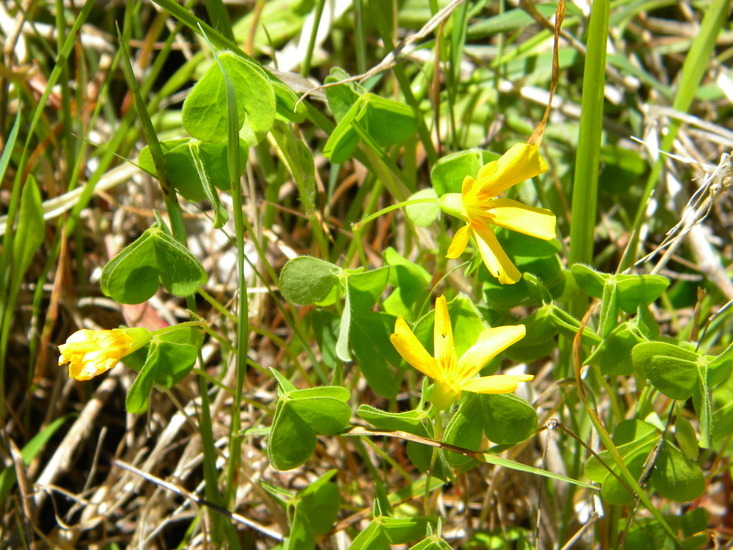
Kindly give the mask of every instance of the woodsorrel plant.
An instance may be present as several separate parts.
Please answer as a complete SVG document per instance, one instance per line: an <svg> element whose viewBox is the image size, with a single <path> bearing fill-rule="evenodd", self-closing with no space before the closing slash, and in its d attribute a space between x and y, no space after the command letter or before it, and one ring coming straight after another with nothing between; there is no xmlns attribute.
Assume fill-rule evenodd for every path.
<svg viewBox="0 0 733 550"><path fill-rule="evenodd" d="M696 32L671 49L691 52L677 83L654 76L626 33L648 34L642 5L593 1L587 12L562 2L494 10L487 2L263 1L236 22L221 1L205 2L208 19L171 0L156 0L145 36L136 15L144 6L130 1L114 29L113 71L126 82L124 110L109 112L95 99L91 122L71 115L83 112L87 58L69 58L94 12L90 1L74 16L57 2L55 36L67 36L57 49L40 101L17 83L16 59L0 118L5 137L0 167L8 193L0 266L0 375L2 435L8 458L0 477L3 540L32 547L39 536L61 546L103 545L105 533L131 546L313 549L317 548L390 549L605 547L694 549L724 543L729 516L714 517L705 504L729 496L733 403L733 338L725 298L733 298L728 277L730 244L708 238L705 269L695 272L701 228L716 222L714 200L725 195L733 176L727 156L708 169L706 212L697 193L684 211L696 216L665 241L660 236L681 217L661 195L652 216L648 199L658 186L662 160L646 166L630 135L649 135L655 105L639 108L629 79L648 87L649 98L668 98L679 112L702 100L732 114L724 78L698 89L725 21L729 1L712 0ZM116 155L152 184L157 198L93 281L120 317L64 331L51 364L69 365L54 394L96 404L120 388L126 397L84 409L75 421L54 404L39 429L17 395L47 391L45 361L62 306L80 320L73 294L86 284L82 213L99 181L108 181ZM74 476L69 456L94 424L125 433L84 456L84 483L62 490L79 505L48 503L63 475ZM13 329L27 274L36 276L25 387L13 379ZM681 251L677 271L650 264L656 256L638 249L644 241ZM700 138L683 127L692 117L676 111L662 150ZM130 494L154 489L184 496L185 514ZM198 49L160 86L164 65L181 39ZM49 188L36 158L47 154L69 188ZM95 149L98 117L113 117L116 136ZM132 47L140 44L159 46L146 73ZM220 248L208 253L197 248L202 224ZM59 126L49 124L48 101L60 93ZM59 438L58 451L39 475L37 462ZM52 506L62 521L50 528L42 517ZM45 244L48 261L36 270L32 259ZM52 231L47 219L72 210ZM715 62L723 76L729 56L723 52ZM113 222L99 225L97 237L113 232ZM326 62L320 85L308 79ZM54 277L53 297L43 295L46 281ZM282 67L263 62L272 51ZM384 48L373 60L377 36ZM87 186L74 188L86 172Z"/></svg>

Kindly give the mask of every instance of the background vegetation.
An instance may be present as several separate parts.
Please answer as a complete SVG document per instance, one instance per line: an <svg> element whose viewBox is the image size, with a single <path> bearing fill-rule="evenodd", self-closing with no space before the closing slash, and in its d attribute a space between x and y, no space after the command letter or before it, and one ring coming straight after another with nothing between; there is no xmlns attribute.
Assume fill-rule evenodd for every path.
<svg viewBox="0 0 733 550"><path fill-rule="evenodd" d="M730 547L733 536L731 322L733 235L730 152L733 147L733 28L728 0L689 2L656 0L569 2L559 36L552 30L558 3L420 0L321 0L46 2L13 0L0 4L3 56L0 68L0 232L0 418L2 449L0 540L8 547L271 548L388 548L390 544L419 548ZM450 300L459 348L478 326L525 323L529 336L488 369L535 374L513 402L478 426L462 399L463 433L490 435L463 457L431 451L435 414L422 400L423 376L403 362L388 340L398 314L407 318L430 351L433 301L442 294ZM527 237L499 235L525 277L514 286L499 285L470 250L455 261L444 256L460 224L423 199L411 211L388 208L422 190L459 193L462 178L530 137L542 120L553 85L557 88L539 149L550 170L508 192L526 204L551 209L557 219L557 239L543 248ZM198 350L195 366L144 377L134 357L91 382L78 382L58 365L58 346L78 329L146 328L151 331L194 320L206 329L187 332L183 342ZM117 285L103 266L157 223L156 213L171 229L156 232L158 242L183 242L205 271L201 281L159 250L153 291L139 302L125 293L146 292L141 270ZM169 140L191 135L220 146L202 149L214 187L202 188L195 158L167 157L168 173L156 178ZM282 266L303 254L329 263L296 272L290 296L279 288ZM192 99L195 84L224 64L236 73L237 102L222 77ZM224 111L222 126L193 109L211 99ZM236 121L248 146L239 157ZM382 282L363 276L387 265ZM329 280L315 299L309 282ZM346 424L327 424L347 407ZM294 392L320 386L340 388L308 394ZM285 430L284 409L299 419ZM354 76L349 84L319 86ZM553 44L559 46L553 78Z"/></svg>

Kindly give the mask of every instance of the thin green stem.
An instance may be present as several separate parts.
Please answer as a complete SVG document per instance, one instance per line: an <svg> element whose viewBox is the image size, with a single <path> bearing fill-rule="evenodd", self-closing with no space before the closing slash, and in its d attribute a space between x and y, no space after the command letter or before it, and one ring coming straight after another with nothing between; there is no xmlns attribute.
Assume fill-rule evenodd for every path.
<svg viewBox="0 0 733 550"><path fill-rule="evenodd" d="M367 69L366 54L366 41L364 27L364 7L363 0L354 0L354 20L355 36L354 40L356 52L357 70L359 74L365 73Z"/></svg>
<svg viewBox="0 0 733 550"><path fill-rule="evenodd" d="M158 335L165 334L170 332L174 332L179 329L183 327L204 327L204 322L201 320L196 320L194 321L188 321L165 327L156 330L151 333L154 335Z"/></svg>
<svg viewBox="0 0 733 550"><path fill-rule="evenodd" d="M581 104L581 115L572 199L572 217L570 231L569 264L579 263L592 264L597 210L597 195L604 102L605 69L610 5L610 0L598 0L592 3L589 27L587 48L583 80L583 90ZM587 310L588 299L586 295L578 293L571 302L571 313L579 317Z"/></svg>
<svg viewBox="0 0 733 550"><path fill-rule="evenodd" d="M245 252L244 248L245 228L239 160L240 156L240 145L237 108L233 83L219 58L214 56L224 76L227 108L227 163L229 180L231 187L233 218L235 229L235 244L237 252L237 272L239 287L237 298L237 314L239 320L236 327L237 337L237 350L235 358L235 377L234 398L232 402L229 435L229 460L227 464L224 500L230 507L234 501L241 460L241 446L243 438L240 428L240 414L244 381L246 374L249 339L247 285L245 275ZM208 45L213 51L213 45Z"/></svg>
<svg viewBox="0 0 733 550"><path fill-rule="evenodd" d="M314 49L318 31L325 4L325 0L317 0L316 3L313 24L309 38L308 46L305 55L301 69L301 75L305 77L309 74L311 67L312 54Z"/></svg>
<svg viewBox="0 0 733 550"><path fill-rule="evenodd" d="M424 513L427 515L431 514L430 497L430 478L433 477L434 468L438 458L438 453L442 452L442 450L436 446L432 447L430 466L426 473L426 483L424 497ZM442 441L443 433L443 411L438 410L434 406L435 412L433 429L434 429L433 439L438 442Z"/></svg>
<svg viewBox="0 0 733 550"><path fill-rule="evenodd" d="M398 209L413 205L433 203L436 204L440 201L436 198L424 198L422 199L412 199L399 202L384 208L372 214L353 224L352 228L354 231L363 229L363 226L371 222L375 219L383 215Z"/></svg>

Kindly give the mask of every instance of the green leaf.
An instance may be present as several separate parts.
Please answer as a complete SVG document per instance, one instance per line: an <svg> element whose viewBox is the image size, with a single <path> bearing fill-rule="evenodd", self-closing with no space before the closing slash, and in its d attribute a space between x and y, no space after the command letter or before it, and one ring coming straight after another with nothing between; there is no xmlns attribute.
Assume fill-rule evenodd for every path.
<svg viewBox="0 0 733 550"><path fill-rule="evenodd" d="M434 536L424 540L411 547L410 546L410 550L451 550L451 546L443 539L439 537Z"/></svg>
<svg viewBox="0 0 733 550"><path fill-rule="evenodd" d="M544 240L520 233L506 230L501 230L500 232L504 238L502 242L502 246L506 252L514 258L518 265L531 265L532 260L543 258L554 258L561 250L561 245L556 239ZM523 272L532 270L526 269L522 269Z"/></svg>
<svg viewBox="0 0 733 550"><path fill-rule="evenodd" d="M489 440L497 444L514 444L526 440L536 432L538 419L535 409L525 401L513 394L480 394L479 397L482 407L483 430Z"/></svg>
<svg viewBox="0 0 733 550"><path fill-rule="evenodd" d="M178 296L187 296L193 294L207 279L207 274L192 253L172 237L160 222L156 222L135 241L122 251L104 267L101 277L101 287L104 294L123 304L137 304L146 301L156 292L160 283L172 294Z"/></svg>
<svg viewBox="0 0 733 550"><path fill-rule="evenodd" d="M452 479L452 475L450 466L446 460L443 450L412 441L408 441L406 448L408 457L418 470L423 474L430 470L432 476L442 481L447 482ZM435 459L433 463L433 455L435 452Z"/></svg>
<svg viewBox="0 0 733 550"><path fill-rule="evenodd" d="M478 395L464 392L457 410L446 426L443 436L444 442L470 450L478 451L483 437L483 427L481 422L477 421L482 416L482 403ZM473 459L454 452L446 451L445 456L449 464L454 467L463 466L477 462Z"/></svg>
<svg viewBox="0 0 733 550"><path fill-rule="evenodd" d="M363 104L357 100L350 108L336 127L331 134L323 149L323 155L331 160L332 163L341 164L350 158L357 148L359 141L359 135L352 126L363 108Z"/></svg>
<svg viewBox="0 0 733 550"><path fill-rule="evenodd" d="M620 506L631 505L635 499L633 492L620 482L618 478L609 472L604 479L602 483L601 496L605 503ZM637 479L642 475L647 457L646 453L637 453L624 458L624 463L629 472ZM612 469L618 476L618 468L614 465Z"/></svg>
<svg viewBox="0 0 733 550"><path fill-rule="evenodd" d="M489 306L493 309L509 309L522 305L531 304L533 296L525 278L512 285L505 285L498 283L497 279L491 276L482 264L480 270L484 296ZM520 272L533 274L546 288L553 298L558 298L563 292L565 285L565 273L557 255L533 257L514 256L515 264ZM549 251L549 249L543 250L549 242L527 237L527 242L532 241L535 247L527 246L527 251L533 249L542 254ZM499 238L503 246L513 240L519 234L513 233L510 238L503 237Z"/></svg>
<svg viewBox="0 0 733 550"><path fill-rule="evenodd" d="M692 396L694 389L697 384L700 364L706 360L694 352L685 350L678 346L672 344L655 342L637 344L632 351L632 358L635 368L639 369L643 376L649 379L656 389L672 399L685 400Z"/></svg>
<svg viewBox="0 0 733 550"><path fill-rule="evenodd" d="M643 446L647 446L648 440L645 444L644 439L651 434L659 435L660 429L648 422L635 419L621 421L614 431L612 439L617 446L622 446L631 443Z"/></svg>
<svg viewBox="0 0 733 550"><path fill-rule="evenodd" d="M670 282L666 277L655 275L621 275L601 273L583 264L574 264L571 270L578 287L591 296L599 299L603 298L603 290L606 285L614 282L617 286L619 307L628 313L635 313L640 306L647 306L652 303L663 294Z"/></svg>
<svg viewBox="0 0 733 550"><path fill-rule="evenodd" d="M126 398L126 410L133 414L142 414L147 410L149 399L154 383L169 389L179 382L190 372L194 365L203 339L202 331L195 327L180 327L174 330L154 335L147 347L147 354L145 362L139 370L139 374L129 389Z"/></svg>
<svg viewBox="0 0 733 550"><path fill-rule="evenodd" d="M159 346L154 346L149 349L146 363L144 364L135 380L128 390L125 405L128 412L134 414L142 414L148 409L149 397L157 376L156 370L159 364L164 364L165 360L161 358L161 350Z"/></svg>
<svg viewBox="0 0 733 550"><path fill-rule="evenodd" d="M680 415L678 415L675 424L675 438L679 447L686 457L692 460L696 460L699 453L699 447L695 431L691 424L687 419Z"/></svg>
<svg viewBox="0 0 733 550"><path fill-rule="evenodd" d="M271 81L258 65L231 52L226 51L219 54L219 58L234 86L237 111L237 127L243 129L239 134L249 145L253 145L273 126L275 115L275 94ZM227 112L226 89L224 75L218 63L213 63L201 79L194 87L184 102L182 112L184 128L194 137L204 142L227 143Z"/></svg>
<svg viewBox="0 0 733 550"><path fill-rule="evenodd" d="M660 440L661 436L660 430L647 422L636 420L621 421L614 432L613 439L623 463L631 473L635 480L639 478L650 455ZM605 501L611 504L620 505L630 504L634 500L634 496L627 486L619 480L620 471L619 467L610 451L603 451L599 455L616 475L603 468L595 457L591 457L586 464L586 474L591 477L594 463L602 478L602 496Z"/></svg>
<svg viewBox="0 0 733 550"><path fill-rule="evenodd" d="M574 264L571 269L572 274L578 287L592 297L601 299L603 295L603 290L607 280L610 278L610 274L601 273L584 264Z"/></svg>
<svg viewBox="0 0 733 550"><path fill-rule="evenodd" d="M228 220L228 212L222 205L205 165L203 157L201 153L201 147L197 144L191 144L189 148L196 174L206 197L214 209L214 217L213 226L216 230L222 228ZM236 139L232 142L239 148L241 153L241 147L239 147L239 140ZM237 166L243 166L241 162L238 162ZM242 177L240 172L237 177ZM236 155L232 157L236 159ZM240 157L239 161L243 160Z"/></svg>
<svg viewBox="0 0 733 550"><path fill-rule="evenodd" d="M208 198L202 182L197 173L192 153L192 148L197 148L208 178L218 189L229 190L231 186L229 181L227 161L227 146L223 143L208 143L188 138L179 138L160 142L160 144L167 167L169 182L183 197L192 202L197 202ZM138 162L143 169L157 177L157 173L149 147L145 146L140 153ZM244 173L247 159L247 147L245 141L240 141L240 176Z"/></svg>
<svg viewBox="0 0 733 550"><path fill-rule="evenodd" d="M297 495L293 525L299 522L304 523L310 533L317 535L325 535L331 530L336 520L340 506L340 492L337 485L328 481L338 472L334 469L329 471L316 481L308 486Z"/></svg>
<svg viewBox="0 0 733 550"><path fill-rule="evenodd" d="M347 403L350 398L350 393L347 388L339 386L317 386L319 387L308 388L297 390L292 390L288 391L288 397L294 401L317 398L327 398Z"/></svg>
<svg viewBox="0 0 733 550"><path fill-rule="evenodd" d="M625 547L637 550L657 550L671 548L681 548L685 550L702 550L709 547L710 538L709 534L704 532L708 525L708 515L704 508L693 508L683 515L664 515L665 519L677 533L681 531L685 538L680 546L679 542L672 538L654 518L638 518L634 523L626 538Z"/></svg>
<svg viewBox="0 0 733 550"><path fill-rule="evenodd" d="M532 339L525 337L523 340L513 345L505 351L505 355L513 361L526 363L538 360L542 358L547 357L557 348L557 340L553 337L540 340Z"/></svg>
<svg viewBox="0 0 733 550"><path fill-rule="evenodd" d="M619 300L617 282L613 279L609 279L604 286L601 302L601 310L599 314L599 327L598 332L601 337L606 337L613 329L617 325L619 304L618 303Z"/></svg>
<svg viewBox="0 0 733 550"><path fill-rule="evenodd" d="M267 448L268 459L274 468L280 470L289 470L304 464L312 454L316 446L316 435L312 428L289 406L285 400L280 399L277 405L269 438Z"/></svg>
<svg viewBox="0 0 733 550"><path fill-rule="evenodd" d="M406 140L416 132L418 125L417 117L413 108L408 105L372 94L366 93L360 97L360 101L364 104L365 108L362 113L357 119L365 128L370 136L381 146L387 146L397 144Z"/></svg>
<svg viewBox="0 0 733 550"><path fill-rule="evenodd" d="M159 345L164 351L162 356L166 361L158 370L155 383L169 389L180 382L191 370L203 342L204 334L199 327L176 327L176 329L162 333L154 334L150 345Z"/></svg>
<svg viewBox="0 0 733 550"><path fill-rule="evenodd" d="M350 350L353 345L350 339L352 332L352 321L355 317L362 316L362 321L366 318L367 329L372 324L369 320L372 307L376 302L383 291L388 280L389 268L385 267L375 270L361 272L350 270L344 270L342 279L346 279L345 292L345 302L339 325L338 336L335 349L336 355L342 361L352 361ZM380 349L389 350L392 346L385 346L384 338L381 338L382 323L378 322L374 326L379 330L376 334L372 331L362 337L362 345L367 338L376 338L381 341ZM375 354L371 350L369 360ZM374 360L379 361L379 357L375 356Z"/></svg>
<svg viewBox="0 0 733 550"><path fill-rule="evenodd" d="M391 544L405 544L420 538L424 536L430 524L436 521L436 517L426 516L420 516L408 518L397 518L384 516L380 518L382 524L382 528Z"/></svg>
<svg viewBox="0 0 733 550"><path fill-rule="evenodd" d="M342 272L341 268L323 260L306 256L299 256L286 263L280 274L280 290L287 301L300 305L311 305L326 299L334 288L339 286L339 277Z"/></svg>
<svg viewBox="0 0 733 550"><path fill-rule="evenodd" d="M402 360L392 344L389 338L394 329L396 318L385 313L368 311L353 316L350 334L350 341L355 360L365 377L370 388L379 395L386 398L393 398L399 389L402 375L398 368Z"/></svg>
<svg viewBox="0 0 733 550"><path fill-rule="evenodd" d="M274 368L270 367L270 371L276 380L278 384L278 395L281 396L289 392L297 390L296 386L286 378L277 370Z"/></svg>
<svg viewBox="0 0 733 550"><path fill-rule="evenodd" d="M547 305L553 302L552 294L545 285L541 279L540 279L532 273L528 272L524 272L522 275L522 280L526 283L528 292L532 303L539 305Z"/></svg>
<svg viewBox="0 0 733 550"><path fill-rule="evenodd" d="M297 390L292 389L282 392L278 401L268 441L268 457L273 467L280 470L288 470L301 465L310 457L316 445L316 435L330 435L341 432L348 427L352 409L346 404L350 395L344 387L327 386Z"/></svg>
<svg viewBox="0 0 733 550"><path fill-rule="evenodd" d="M378 145L384 147L403 142L417 131L418 121L414 111L410 106L369 93L365 93L359 97L336 127L324 147L323 154L334 163L341 164L350 158L358 145L359 136L353 125L358 124Z"/></svg>
<svg viewBox="0 0 733 550"><path fill-rule="evenodd" d="M347 283L349 286L352 309L357 316L360 312L370 310L376 303L383 292L389 279L390 269L388 266L378 269L348 274Z"/></svg>
<svg viewBox="0 0 733 550"><path fill-rule="evenodd" d="M400 268L409 273L409 278L415 279L422 285L429 285L431 278L431 274L423 267L409 260L400 254L392 247L388 247L383 253L383 258L386 264L392 267L390 274L389 283L394 286L398 286L408 281L401 277L402 272Z"/></svg>
<svg viewBox="0 0 733 550"><path fill-rule="evenodd" d="M273 87L275 95L276 105L276 116L281 120L299 123L305 121L307 109L303 103L298 103L299 98L297 94L286 84L277 80L270 79L270 83Z"/></svg>
<svg viewBox="0 0 733 550"><path fill-rule="evenodd" d="M659 298L670 284L670 280L665 277L658 275L616 275L618 283L619 306L627 313L635 313L638 307L649 305Z"/></svg>
<svg viewBox="0 0 733 550"><path fill-rule="evenodd" d="M686 502L691 501L702 495L705 489L705 476L696 462L688 458L672 444L666 442L660 450L650 482L654 489L661 495L671 500Z"/></svg>
<svg viewBox="0 0 733 550"><path fill-rule="evenodd" d="M580 321L573 316L551 303L552 321L557 328L559 333L562 334L569 339L573 339L580 329ZM590 327L586 326L583 328L582 341L583 345L597 345L601 343L601 339Z"/></svg>
<svg viewBox="0 0 733 550"><path fill-rule="evenodd" d="M431 182L438 197L446 193L461 193L463 180L467 176L475 177L482 166L487 163L498 159L499 155L491 152L478 149L473 149L456 152L440 158L431 169Z"/></svg>
<svg viewBox="0 0 733 550"><path fill-rule="evenodd" d="M422 227L426 227L432 224L439 217L440 211L440 207L437 201L437 194L433 188L427 188L419 191L410 196L408 200L431 199L436 199L435 203L422 203L409 205L405 207L406 216L416 225Z"/></svg>
<svg viewBox="0 0 733 550"><path fill-rule="evenodd" d="M329 106L337 123L343 119L354 104L365 91L361 86L354 82L349 82L336 86L327 86L324 90ZM342 69L338 67L332 67L328 76L324 79L324 84L330 84L348 79L351 76Z"/></svg>
<svg viewBox="0 0 733 550"><path fill-rule="evenodd" d="M633 371L632 351L635 346L646 341L638 327L636 320L620 324L607 336L602 341L587 360L588 364L599 366L603 375L630 375Z"/></svg>
<svg viewBox="0 0 733 550"><path fill-rule="evenodd" d="M693 500L703 493L705 486L704 475L694 460L688 458L669 441L663 441L659 449L656 461L650 477L651 486L661 495L672 500L685 501ZM624 463L635 478L639 477L662 435L660 430L649 423L638 420L627 420L619 424L612 438ZM586 462L585 475L598 482L603 477L602 497L608 504L625 505L634 502L634 495L611 473L605 469L597 458L593 457ZM618 475L618 470L609 451L603 451L599 455Z"/></svg>
<svg viewBox="0 0 733 550"><path fill-rule="evenodd" d="M390 543L385 534L380 521L376 517L365 530L360 532L358 536L354 539L349 547L349 550L390 550Z"/></svg>
<svg viewBox="0 0 733 550"><path fill-rule="evenodd" d="M351 413L350 407L342 401L329 397L300 397L295 395L295 392L292 392L286 397L291 400L289 404L295 413L299 416L312 428L315 433L322 435L332 435L341 432L348 426Z"/></svg>
<svg viewBox="0 0 733 550"><path fill-rule="evenodd" d="M384 262L390 266L389 282L395 289L383 303L384 311L395 316L400 315L408 321L415 321L420 310L427 299L430 288L431 276L424 268L408 260L396 252L393 248L389 247L383 253Z"/></svg>
<svg viewBox="0 0 733 550"><path fill-rule="evenodd" d="M616 429L612 438L624 462L636 455L641 455L645 458L659 440L659 431L649 423L638 420L627 420L620 423ZM601 459L617 473L617 468L614 463L613 456L610 451L603 451L599 454L600 460L593 455L586 461L584 471L585 475L595 482L602 483L609 477L609 471L601 462Z"/></svg>
<svg viewBox="0 0 733 550"><path fill-rule="evenodd" d="M556 345L555 337L558 331L553 320L553 305L549 304L540 308L524 320L526 333L524 338L510 347L506 351L506 356L515 361L528 362L548 355Z"/></svg>
<svg viewBox="0 0 733 550"><path fill-rule="evenodd" d="M704 364L698 365L698 372L697 383L693 392L693 402L699 421L700 441L700 445L705 448L711 448L713 435L713 414L708 383L708 378L709 368Z"/></svg>
<svg viewBox="0 0 733 550"><path fill-rule="evenodd" d="M708 384L710 387L714 387L725 380L727 380L730 373L733 368L733 343L731 343L723 352L713 359L710 362L708 366L709 370L708 375Z"/></svg>
<svg viewBox="0 0 733 550"><path fill-rule="evenodd" d="M313 310L309 316L315 338L320 350L323 362L331 368L335 368L339 361L335 351L338 335L340 319L338 316L330 312L322 310Z"/></svg>
<svg viewBox="0 0 733 550"><path fill-rule="evenodd" d="M715 427L715 431L713 435L714 440L713 441L716 445L720 444L722 438L727 437L733 430L733 400L726 399L726 401L718 406L713 413L712 423Z"/></svg>
<svg viewBox="0 0 733 550"><path fill-rule="evenodd" d="M339 333L336 345L336 354L339 359L345 362L348 362L352 360L349 349L349 336L351 329L351 325L352 309L350 297L350 288L347 283L345 290L345 301L339 325Z"/></svg>
<svg viewBox="0 0 733 550"><path fill-rule="evenodd" d="M416 435L424 437L429 437L429 433L426 427L431 421L427 413L422 410L413 410L396 413L389 412L366 405L360 405L356 413L359 417L373 425L377 430L394 431L404 431Z"/></svg>
<svg viewBox="0 0 733 550"><path fill-rule="evenodd" d="M315 209L316 189L315 167L313 155L301 138L296 138L292 128L281 122L277 122L272 129L272 134L275 138L296 184L302 204L308 215Z"/></svg>
<svg viewBox="0 0 733 550"><path fill-rule="evenodd" d="M680 526L685 536L688 537L706 530L709 519L707 510L701 507L697 507L689 510L679 518L680 522Z"/></svg>
<svg viewBox="0 0 733 550"><path fill-rule="evenodd" d="M408 518L397 518L386 516L375 516L370 524L352 543L349 550L388 550L391 544L405 544L423 537L431 524L436 522L436 518L431 516L420 516Z"/></svg>

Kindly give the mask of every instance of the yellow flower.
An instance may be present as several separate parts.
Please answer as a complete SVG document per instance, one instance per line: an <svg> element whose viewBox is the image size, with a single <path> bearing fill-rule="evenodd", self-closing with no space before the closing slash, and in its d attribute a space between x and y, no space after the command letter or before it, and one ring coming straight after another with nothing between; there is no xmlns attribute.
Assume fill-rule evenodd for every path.
<svg viewBox="0 0 733 550"><path fill-rule="evenodd" d="M143 328L129 328L97 331L93 330L80 330L71 335L65 344L59 346L60 356L58 365L69 363L69 376L81 381L88 380L105 372L115 366L120 359L139 349L148 343L151 338L150 332Z"/></svg>
<svg viewBox="0 0 733 550"><path fill-rule="evenodd" d="M440 200L441 207L445 212L465 220L467 224L454 235L447 254L447 258L457 258L462 254L468 243L470 235L474 237L480 255L489 272L503 284L513 284L521 278L521 274L501 247L493 230L489 225L496 225L545 240L554 239L556 219L550 210L527 206L517 201L497 197L506 190L518 183L547 171L548 167L540 155L536 146L528 144L517 144L512 147L500 158L483 166L479 171L476 179L467 175L462 184L462 193L451 193L443 195Z"/></svg>
<svg viewBox="0 0 733 550"><path fill-rule="evenodd" d="M445 298L441 296L436 300L434 331L434 357L429 354L419 341L401 316L397 319L394 332L389 338L401 356L412 366L435 381L432 400L437 410L443 410L460 397L462 391L493 394L514 392L520 382L533 380L533 375L496 375L474 378L489 360L525 336L525 329L524 325L494 327L484 330L479 336L477 342L458 359L454 343L452 327Z"/></svg>

